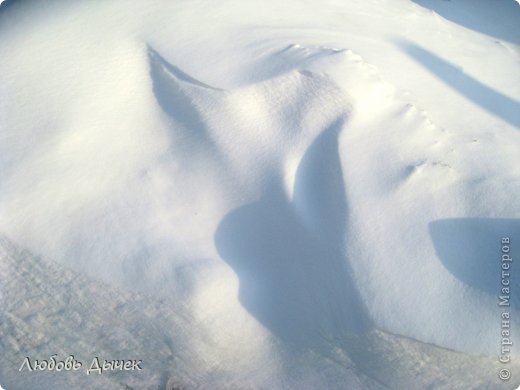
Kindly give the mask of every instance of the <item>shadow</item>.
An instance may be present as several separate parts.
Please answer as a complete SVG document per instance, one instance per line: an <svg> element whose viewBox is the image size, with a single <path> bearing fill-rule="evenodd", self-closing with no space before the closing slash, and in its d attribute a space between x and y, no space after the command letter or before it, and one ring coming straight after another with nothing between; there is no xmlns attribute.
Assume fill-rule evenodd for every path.
<svg viewBox="0 0 520 390"><path fill-rule="evenodd" d="M411 0L415 3L424 8L430 9L442 17L452 22L464 27L495 38L516 44L520 44L520 5L513 0L442 0Z"/></svg>
<svg viewBox="0 0 520 390"><path fill-rule="evenodd" d="M0 4L0 13L7 11L8 9L13 7L15 4L20 5L23 1L23 3L27 3L27 1L21 0L3 0Z"/></svg>
<svg viewBox="0 0 520 390"><path fill-rule="evenodd" d="M188 83L201 87L217 91L222 91L222 89L216 88L202 82L192 77L177 67L167 61L156 51L149 45L147 45L148 53L152 63L160 63L165 69L169 73L179 80Z"/></svg>
<svg viewBox="0 0 520 390"><path fill-rule="evenodd" d="M308 345L321 335L338 335L347 331L361 332L369 328L371 324L359 297L343 249L347 209L338 148L338 134L345 121L341 117L319 136L308 149L298 167L293 202L289 200L280 183L271 183L260 200L232 211L221 221L215 234L215 242L219 254L237 274L240 282L239 299L243 307L278 338L302 345Z"/></svg>
<svg viewBox="0 0 520 390"><path fill-rule="evenodd" d="M151 47L147 45L153 93L157 102L163 111L176 123L182 125L183 131L176 133L180 136L179 143L187 152L205 154L208 150L217 153L215 145L201 111L195 102L194 97L203 95L206 99L209 94L221 91L194 79L173 65L169 63Z"/></svg>
<svg viewBox="0 0 520 390"><path fill-rule="evenodd" d="M511 297L512 304L516 306L520 305L520 264L515 264L520 258L520 219L505 219L465 218L463 219L447 219L434 221L429 224L429 229L437 255L446 269L454 276L466 285L496 297L500 296L501 280L502 237L509 237L511 242L509 255L514 259L510 269Z"/></svg>
<svg viewBox="0 0 520 390"><path fill-rule="evenodd" d="M520 127L520 102L517 101L481 83L477 80L466 74L459 68L434 54L410 42L401 41L397 43L407 54L435 75L442 81L462 95L487 111L501 118L516 127Z"/></svg>

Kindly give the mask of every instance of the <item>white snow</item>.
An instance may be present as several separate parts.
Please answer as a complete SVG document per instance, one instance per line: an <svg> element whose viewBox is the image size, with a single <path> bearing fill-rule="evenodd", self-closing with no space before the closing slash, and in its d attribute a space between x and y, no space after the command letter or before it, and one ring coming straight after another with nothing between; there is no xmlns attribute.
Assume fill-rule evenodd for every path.
<svg viewBox="0 0 520 390"><path fill-rule="evenodd" d="M172 374L180 384L296 388L330 387L379 388L386 382L394 389L418 382L413 359L438 364L421 373L423 386L457 388L496 384L496 370L484 375L482 367L495 367L500 341L500 239L510 236L512 258L520 256L520 108L520 8L513 0L477 1L464 0L234 1L73 1L6 1L0 8L0 231L3 246L0 273L2 313L9 321L0 334L9 357L0 361L0 381L10 389L25 380L8 367L25 357L20 350L43 355L85 346L89 341L53 332L48 312L34 323L19 303L32 296L31 285L12 273L18 261L20 273L67 294L61 273L71 272L86 282L76 283L68 301L80 311L96 289L111 289L126 309L113 332L124 342L141 325L153 342L170 346L160 357L182 360L182 370L175 374L176 363L162 364L145 342L134 349L155 363L155 371L139 379L117 378L124 383L164 385ZM512 264L512 338L518 328L519 270ZM47 346L36 350L14 334L19 327L41 332ZM444 354L467 367L468 376L461 379L432 357ZM96 337L104 337L107 310L101 305L92 310ZM132 313L146 310L146 305L131 303L136 297L153 307L142 322ZM97 345L103 353L118 354L117 341ZM68 314L67 299L58 298L47 304ZM52 315L72 335L69 321ZM378 352L363 352L359 345L374 345ZM48 378L47 387L70 379ZM380 352L377 370L369 362Z"/></svg>

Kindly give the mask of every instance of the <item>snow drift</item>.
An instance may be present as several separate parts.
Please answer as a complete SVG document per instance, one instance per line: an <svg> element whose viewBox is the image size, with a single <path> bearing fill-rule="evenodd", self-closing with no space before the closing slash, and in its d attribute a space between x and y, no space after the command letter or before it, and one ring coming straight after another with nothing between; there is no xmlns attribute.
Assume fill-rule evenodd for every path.
<svg viewBox="0 0 520 390"><path fill-rule="evenodd" d="M59 348L88 357L88 353L122 354L133 350L156 367L139 379L120 376L102 379L137 386L176 383L195 386L307 387L352 388L411 387L415 383L435 387L498 386L494 361L500 336L500 239L510 237L512 257L518 257L520 237L520 83L519 64L520 8L511 1L497 1L491 12L484 2L380 1L274 2L124 2L52 1L5 2L0 8L0 233L2 237L2 345L9 351L0 368L8 389L31 380L15 371L21 352L49 356ZM95 289L108 289L121 308L121 322L111 326L103 304L90 309L91 329L73 341L74 325L62 316L83 318L88 299L100 299ZM511 268L513 329L518 329L519 267ZM47 283L57 292L21 311L19 304ZM36 348L15 333L37 329L46 341ZM50 375L46 387L78 385L83 380ZM434 357L465 366L469 376L458 376ZM420 373L411 368L414 360L436 362ZM92 337L111 341L95 343L96 348L80 351ZM137 334L154 345L130 341ZM489 21L489 11L501 22Z"/></svg>

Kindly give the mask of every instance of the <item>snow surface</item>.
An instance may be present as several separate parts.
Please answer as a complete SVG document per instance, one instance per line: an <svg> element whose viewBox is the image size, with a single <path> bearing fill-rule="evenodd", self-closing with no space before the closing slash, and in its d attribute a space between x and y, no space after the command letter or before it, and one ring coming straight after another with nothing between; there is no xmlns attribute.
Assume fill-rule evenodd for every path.
<svg viewBox="0 0 520 390"><path fill-rule="evenodd" d="M89 358L96 354L142 359L150 368L138 374L105 374L93 386L213 386L247 388L501 388L497 378L500 335L500 238L510 236L513 259L520 251L520 162L520 8L511 0L433 0L219 1L32 1L5 1L0 8L0 260L1 345L7 351L0 361L0 381L7 388L26 388L36 381L47 388L81 386L92 377L48 374L45 378L19 374L18 367L26 355L42 359L60 351ZM513 333L518 329L519 269L511 269ZM518 363L512 363L512 385L519 382Z"/></svg>

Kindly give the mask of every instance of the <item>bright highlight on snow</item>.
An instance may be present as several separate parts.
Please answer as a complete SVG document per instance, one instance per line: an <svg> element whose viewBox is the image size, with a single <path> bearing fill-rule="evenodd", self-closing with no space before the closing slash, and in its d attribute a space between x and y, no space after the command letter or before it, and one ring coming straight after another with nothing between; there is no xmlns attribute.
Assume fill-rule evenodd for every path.
<svg viewBox="0 0 520 390"><path fill-rule="evenodd" d="M520 382L520 316L520 6L513 0L437 0L219 1L6 1L0 5L0 340L0 379L6 388L129 388L420 389L512 388ZM76 372L19 369L25 359L42 361L54 355L63 360L72 355L83 366ZM99 375L85 375L92 359L142 361L142 370L107 370ZM514 340L510 351L503 352L503 340ZM497 356L511 356L506 365Z"/></svg>

